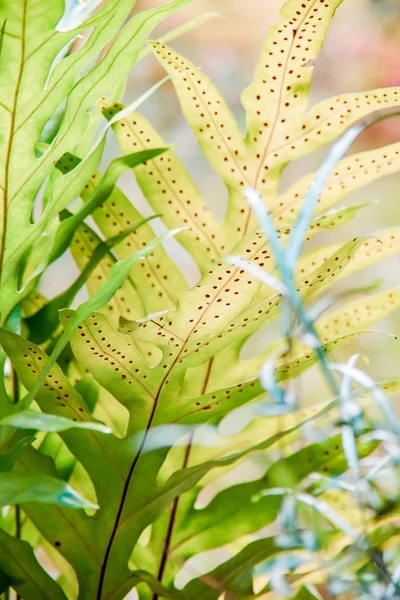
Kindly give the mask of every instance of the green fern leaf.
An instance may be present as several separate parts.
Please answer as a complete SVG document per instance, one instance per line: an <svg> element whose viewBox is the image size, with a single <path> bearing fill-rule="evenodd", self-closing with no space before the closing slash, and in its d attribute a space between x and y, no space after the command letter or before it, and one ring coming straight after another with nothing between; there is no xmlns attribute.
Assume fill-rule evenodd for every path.
<svg viewBox="0 0 400 600"><path fill-rule="evenodd" d="M57 27L64 10L64 3L60 0L53 2L50 8L33 0L20 0L16 3L7 1L0 7L0 21L6 21L2 42L0 84L5 101L0 107L0 127L6 132L0 150L3 157L0 184L2 189L0 262L3 320L21 298L19 276L22 262L49 222L51 209L32 225L30 221L34 201L39 189L52 170L55 162L67 151L71 151L80 141L88 125L88 113L102 94L112 88L125 76L136 59L150 31L165 17L186 4L190 0L175 0L168 4L136 15L123 26L131 10L132 2L115 1L104 6L93 19L70 31L58 31ZM68 95L68 99L58 134L46 152L37 158L37 148L43 128ZM65 46L81 32L93 25L91 38L78 51L63 59L51 70L52 63ZM113 43L101 61L93 66L93 58L114 38ZM64 201L68 203L75 199L75 190L67 190ZM88 65L92 66L77 82L77 78ZM20 154L21 146L25 149L22 160ZM94 167L89 167L87 177Z"/></svg>
<svg viewBox="0 0 400 600"><path fill-rule="evenodd" d="M211 260L217 258L225 248L221 227L205 204L197 188L182 164L171 150L163 156L149 161L141 167L135 168L135 175L140 186L154 211L161 214L164 222L169 228L182 227L188 228L177 237L184 247L188 249L203 271ZM157 148L163 140L145 118L137 113L132 113L129 117L118 121L113 127L123 153L128 154L131 150ZM111 105L103 105L103 113L108 120L123 109L123 105L115 103Z"/></svg>
<svg viewBox="0 0 400 600"><path fill-rule="evenodd" d="M318 0L309 0L301 4L296 0L292 0L284 5L280 14L280 23L269 30L252 83L242 95L242 101L246 111L248 131L247 143L253 150L258 149L263 155L262 168L266 156L277 147L287 143L287 135L291 136L293 121L307 110L314 63L317 58L325 37L326 31L337 7L341 4L342 0L330 0L322 2Z"/></svg>
<svg viewBox="0 0 400 600"><path fill-rule="evenodd" d="M369 183L374 181L378 178L398 171L400 164L400 144L394 144L377 149L353 155L344 159L338 163L334 173L318 201L318 213L325 211L330 208L350 193ZM305 177L298 182L279 198L279 208L272 207L272 212L277 215L277 224L283 223L289 225L293 223L315 175L311 174Z"/></svg>
<svg viewBox="0 0 400 600"><path fill-rule="evenodd" d="M257 531L275 520L281 504L281 497L263 496L255 503L254 498L267 488L282 487L294 488L311 473L317 472L330 476L336 476L346 470L347 466L339 436L334 436L327 441L310 445L272 464L261 478L254 481L235 485L218 493L205 508L197 509L183 497L183 502L181 520L186 522L186 526L176 533L171 541L170 550L171 554L181 554L185 558L215 547L222 546L244 535ZM360 456L366 456L377 446L372 443L359 446ZM172 584L171 575L175 575L179 565L174 565L175 569L165 581ZM137 559L139 561L140 550L138 548Z"/></svg>
<svg viewBox="0 0 400 600"><path fill-rule="evenodd" d="M5 533L0 530L0 566L2 574L10 574L9 579L12 586L21 596L27 600L36 600L39 593L42 600L68 600L60 587L46 572L39 564L36 559L32 549L28 542L20 540Z"/></svg>
<svg viewBox="0 0 400 600"><path fill-rule="evenodd" d="M271 446L288 433L282 431L251 448L244 449L242 454L235 454L227 459L204 461L190 469L180 469L162 486L155 485L156 478L168 450L146 453L141 452L149 429L171 418L172 407L161 407L160 415L153 413L153 403L157 393L151 383L148 390L144 377L147 366L140 367L140 375L136 373L136 367L130 365L126 355L121 350L121 339L125 339L126 351L132 353L132 347L120 333L119 340L106 329L100 334L106 339L102 342L102 369L92 369L99 381L106 380L105 369L110 368L115 376L107 386L117 394L120 401L131 407L132 420L129 431L141 433L142 442L136 451L138 472L146 474L147 483L139 496L131 487L128 500L124 510L124 521L113 543L119 550L117 554L108 557L106 550L114 525L107 512L98 511L94 517L80 515L75 524L66 524L63 513L24 506L26 512L47 539L53 530L58 532L59 542L58 549L73 566L77 573L83 597L90 592L101 573L99 556L106 556L106 563L109 569L105 583L108 597L121 597L132 586L132 576L127 567L132 541L138 538L147 525L157 519L178 494L189 489L212 469L232 464L250 452ZM130 437L121 440L92 431L79 431L79 438L73 429L61 434L62 438L86 470L94 484L98 503L116 507L125 485L123 473L131 463L133 445ZM43 411L61 415L70 414L78 420L92 420L82 399L67 381L59 368L54 366L39 392L36 399ZM2 343L10 356L24 385L29 389L46 362L46 356L38 347L3 329L0 335ZM54 469L50 460L32 449L25 452L20 461L21 467L30 472L52 473ZM72 342L79 358L79 342L88 348L92 347L89 328L83 325ZM103 315L95 315L91 321L91 329L107 326ZM136 390L142 387L141 396L137 395L129 381L137 378ZM129 368L132 372L130 379L124 377ZM139 365L145 364L137 352ZM178 402L174 410L179 414L180 408ZM289 432L300 427L299 421ZM107 464L107 479L103 476ZM130 391L124 392L125 382ZM121 561L121 552L126 559Z"/></svg>
<svg viewBox="0 0 400 600"><path fill-rule="evenodd" d="M146 261L139 262L132 267L131 274L132 281L141 283L137 287L137 291L145 308L136 316L141 317L148 313L166 309L174 306L176 301L176 295L187 288L187 284L179 270L162 247L158 245ZM143 220L142 216L119 189L115 188L110 196L93 214L94 220L107 239L111 238L133 224ZM114 252L118 258L123 259L128 258L134 251L139 251L156 238L149 224L145 225L131 234L125 241L115 247ZM100 179L99 174L94 174L82 192L82 197L85 201ZM126 317L133 318L132 314Z"/></svg>
<svg viewBox="0 0 400 600"><path fill-rule="evenodd" d="M127 318L139 318L144 315L144 311L141 300L136 289L128 278L110 301L102 310L109 315L110 321L117 324L120 316ZM100 237L91 229L86 225L81 225L75 233L71 245L71 253L81 271L89 264L91 257L101 241ZM91 296L108 278L112 268L116 260L111 252L102 260L101 260L87 281L86 286Z"/></svg>

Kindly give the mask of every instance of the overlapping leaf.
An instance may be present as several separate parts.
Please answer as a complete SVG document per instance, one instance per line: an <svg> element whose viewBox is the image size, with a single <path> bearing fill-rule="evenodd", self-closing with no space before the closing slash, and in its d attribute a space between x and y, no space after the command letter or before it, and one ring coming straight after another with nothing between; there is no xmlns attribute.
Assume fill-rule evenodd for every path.
<svg viewBox="0 0 400 600"><path fill-rule="evenodd" d="M162 215L164 223L170 228L183 226L188 228L181 233L179 239L203 270L211 260L217 258L221 252L226 248L220 225L213 216L209 208L205 203L190 176L172 150L158 159L151 160L135 170L137 180L154 211ZM114 129L124 154L141 149L155 148L164 143L162 139L146 119L138 113L132 113L128 118L122 119L115 124ZM115 103L111 105L103 105L103 114L109 119L123 109L122 105ZM183 81L187 78L182 76Z"/></svg>
<svg viewBox="0 0 400 600"><path fill-rule="evenodd" d="M102 7L96 16L76 28L65 31L56 30L63 13L65 4L60 0L52 3L50 8L37 0L21 0L17 3L3 2L0 12L0 20L5 23L2 37L1 68L2 103L0 107L0 125L5 134L2 140L2 169L0 185L2 191L0 265L3 321L23 295L19 293L26 255L60 209L50 202L36 223L30 223L35 199L41 187L51 172L56 161L67 151L73 150L85 133L89 122L88 113L101 95L115 86L127 73L136 59L150 31L165 17L185 4L190 0L175 0L169 4L136 15L123 26L134 3L115 0ZM43 155L38 148L42 130L68 96L57 137ZM78 170L87 179L97 165L101 155L101 144L99 150L91 155ZM68 44L82 32L92 28L87 40L77 51L65 56ZM75 199L78 192L73 185L65 188L61 178L54 185L64 187L63 202L65 206ZM97 63L93 61L111 40L113 41L106 54ZM35 266L39 271L45 267L39 264ZM21 146L25 150L21 159ZM58 196L55 188L52 195Z"/></svg>
<svg viewBox="0 0 400 600"><path fill-rule="evenodd" d="M300 428L300 422L250 448L221 460L210 460L193 467L178 470L162 486L156 485L157 475L169 449L146 453L144 445L149 427L158 422L151 403L144 404L141 398L135 394L133 389L125 401L123 392L117 396L121 401L129 403L132 416L132 430L146 430L138 441L129 437L121 440L92 431L80 431L78 436L73 430L62 433L64 441L87 471L95 486L98 502L103 506L108 506L107 510L100 510L92 517L80 514L71 519L61 511L44 510L32 505L24 505L24 509L42 534L47 538L57 535L57 548L73 566L77 573L82 597L90 596L90 590L98 589L111 598L121 598L136 582L126 567L135 542L145 528L164 512L177 495L191 488L212 469L230 464L252 451L267 448L292 431ZM36 398L43 411L63 415L68 414L75 415L72 419L87 420L88 413L83 400L70 385L58 367L54 366ZM14 334L3 332L0 337L15 365L22 382L29 389L37 375L45 364L46 358L40 349ZM19 464L32 475L36 472L51 476L55 470L51 460L33 450L24 454ZM129 387L129 380L122 368L126 356L118 349L114 364L109 364L117 377L108 387L123 389L125 380ZM141 494L137 494L134 487L127 485L133 477L144 476L146 473L146 484L141 486ZM120 514L118 536L114 534L115 522L109 516L109 509ZM117 552L108 554L110 539ZM82 327L77 335L87 337L86 328ZM151 401L151 389L146 393ZM105 467L108 475L104 477ZM101 379L101 372L96 376Z"/></svg>
<svg viewBox="0 0 400 600"><path fill-rule="evenodd" d="M340 96L307 109L312 68L339 0L291 0L283 7L280 23L269 33L253 82L242 97L247 116L247 131L244 137L220 93L203 73L160 41L152 45L153 52L172 78L186 118L210 163L224 181L229 191L228 213L222 224L215 220L188 173L171 150L136 167L134 173L150 205L168 227L188 227L178 238L200 266L201 279L190 291L180 272L160 246L142 261L132 264L126 281L102 313L94 313L77 327L70 340L74 357L108 393L99 399L100 406L111 396L130 412L126 438L120 439L93 431L67 431L61 437L81 466L71 476L88 488L101 507L94 517L78 514L68 521L65 511L27 505L26 512L48 542L54 543L77 572L81 598L120 600L140 581L157 596L180 598L217 597L227 589L234 595L252 596L250 568L277 551L272 540L257 540L207 576L187 585L181 594L172 583L180 563L195 554L254 531L276 517L278 507L267 497L255 509L251 495L273 482L264 479L223 491L202 511L195 510L196 496L214 468L228 469L250 453L276 447L279 441L298 437L303 419L313 419L318 409L273 420L263 419L222 443L220 448L202 447L202 426L208 421L216 425L231 410L266 395L257 376L261 364L280 347L274 344L248 361L240 361L240 350L249 337L281 312L282 296L225 258L228 253L238 254L269 274L276 275L270 245L259 232L242 191L249 186L261 192L277 224L282 242L286 238L314 176L307 176L282 196L278 193L281 173L286 164L332 140L358 119L378 108L399 105L397 88ZM15 192L15 199L30 186L32 198L54 161L78 142L85 129L84 115L73 110L80 100L84 112L98 99L103 82L110 81L105 68L123 75L127 67L117 60L118 48L126 44L135 57L145 36L160 17L186 2L177 0L163 9L139 15L124 27L110 53L72 89L58 137L39 159L38 174L30 172L30 164L19 164L12 176L28 182ZM335 280L399 251L397 229L314 250L301 257L297 271L298 290L304 301L327 289ZM320 197L318 214L307 237L324 227L334 227L351 218L358 207L325 214L345 194L399 168L397 145L343 159ZM351 339L399 305L398 288L332 311L317 327L326 354ZM86 404L55 365L35 397L43 412L93 422ZM104 7L85 46L56 66L46 85L52 94L97 50L95 31L102 27L110 37L128 3L113 2ZM56 181L52 192L58 213L79 192L87 206L102 177L96 170L102 150ZM106 240L142 219L121 191L114 189L92 215ZM4 330L0 338L25 388L31 390L47 358L39 348ZM145 118L134 112L112 125L125 155L166 146ZM325 461L334 461L334 474L347 468L340 445L333 438L317 449L323 459L315 462L312 445L276 465L291 464L296 478L328 467ZM315 351L298 342L277 360L277 379L281 382L297 376L318 360ZM75 234L72 251L80 269L84 269L100 240L85 224ZM125 260L155 237L148 224L115 247L115 256ZM55 463L30 448L19 461L19 469L52 477ZM56 108L42 91L35 100L36 138L28 146L27 158L34 152L40 129ZM89 291L95 294L116 260L107 254L88 280ZM170 429L167 441L156 448L151 443L162 427L188 425L186 446L169 449L183 434L181 429ZM110 120L123 109L120 103L101 99L103 114ZM153 528L147 548L137 542L149 524ZM239 497L245 515L236 519L235 507ZM62 319L67 328L73 312L65 312ZM35 228L38 234L45 229L43 216ZM330 421L327 407L321 414L323 424ZM7 269L15 269L16 262L6 257ZM28 114L17 118L33 127ZM83 477L84 469L95 488ZM17 250L23 238L15 237ZM6 296L12 298L11 281ZM396 381L388 389L398 389Z"/></svg>

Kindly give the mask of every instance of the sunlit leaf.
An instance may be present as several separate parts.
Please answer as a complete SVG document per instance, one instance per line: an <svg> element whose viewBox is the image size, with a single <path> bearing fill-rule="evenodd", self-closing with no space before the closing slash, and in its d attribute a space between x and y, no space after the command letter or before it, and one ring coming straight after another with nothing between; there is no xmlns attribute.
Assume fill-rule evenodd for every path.
<svg viewBox="0 0 400 600"><path fill-rule="evenodd" d="M97 506L83 499L69 486L65 482L48 477L44 475L40 476L14 472L10 473L0 473L1 490L0 495L0 506L24 503L25 502L38 502L56 504L72 508L97 508Z"/></svg>
<svg viewBox="0 0 400 600"><path fill-rule="evenodd" d="M66 597L61 588L48 574L39 564L29 543L18 539L0 531L0 567L2 574L2 583L9 582L12 586L21 596L27 600L36 600L39 593L41 598L48 600L66 600Z"/></svg>
<svg viewBox="0 0 400 600"><path fill-rule="evenodd" d="M57 432L72 428L90 429L104 433L110 433L110 429L101 423L89 422L83 422L79 423L64 417L30 411L22 411L0 420L0 425L8 425L15 428L28 429L50 432Z"/></svg>

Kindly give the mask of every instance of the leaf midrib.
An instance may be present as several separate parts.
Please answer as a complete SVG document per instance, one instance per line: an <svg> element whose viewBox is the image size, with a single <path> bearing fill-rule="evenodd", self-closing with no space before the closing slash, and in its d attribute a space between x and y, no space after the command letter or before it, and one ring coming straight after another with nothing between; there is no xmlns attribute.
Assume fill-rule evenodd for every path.
<svg viewBox="0 0 400 600"><path fill-rule="evenodd" d="M16 81L13 103L10 113L11 114L9 138L5 150L4 180L3 205L2 233L0 248L0 284L1 286L6 244L6 240L8 225L8 202L10 165L12 149L14 141L16 113L17 106L25 60L25 36L26 22L27 0L23 0L21 31L22 29L21 45L21 56L18 73Z"/></svg>
<svg viewBox="0 0 400 600"><path fill-rule="evenodd" d="M93 88L98 85L99 81L95 81L76 107L74 114L70 120L70 128L66 131L49 151L46 155L46 160L51 161L58 147L64 140L78 116L82 105L86 99L87 96L92 92ZM23 182L10 200L10 204L18 195L25 186L31 177L35 174L42 164L42 160L37 161L37 166L30 172L28 176ZM131 37L121 49L114 61L118 59L118 56L124 53L126 46L133 42ZM146 25L148 20L152 18L152 13L140 26L135 32L135 36L137 36L141 29ZM0 249L0 278L3 265L2 263L3 259L2 258L3 254ZM105 74L103 74L101 79L104 79L113 66L113 64L110 64ZM35 233L35 229L31 228L30 232L27 236L25 242ZM12 256L16 253L18 248L15 248L11 253L8 260L11 260ZM80 80L77 85L81 84L88 76ZM164 11L158 10L157 15ZM76 86L72 89L75 90ZM89 75L93 72L92 70Z"/></svg>
<svg viewBox="0 0 400 600"><path fill-rule="evenodd" d="M280 84L279 94L276 106L277 106L276 113L266 145L264 148L257 170L253 186L256 190L258 187L262 169L265 163L268 153L276 128L281 111L280 112L284 85L286 80L288 63L293 49L294 44L297 40L297 36L300 29L303 25L309 14L318 0L314 0L305 12L303 17L299 24L296 23L296 30L292 37L291 43L285 59L285 64L283 69L283 73ZM292 31L294 31L293 27Z"/></svg>
<svg viewBox="0 0 400 600"><path fill-rule="evenodd" d="M168 524L167 533L164 544L157 576L158 581L162 583L163 576L168 560L170 552L170 548L173 543L174 531L177 518L179 518L179 504L180 496L177 496L174 501ZM182 469L188 468L190 463L191 452L193 444L195 432L192 432L185 450L182 466ZM201 391L201 395L203 395L207 392L207 388L211 375L212 368L214 363L214 358L210 358L208 363ZM153 600L158 600L158 595L153 593Z"/></svg>
<svg viewBox="0 0 400 600"><path fill-rule="evenodd" d="M125 372L133 379L134 379L137 384L142 387L144 391L148 394L151 400L154 401L156 396L154 394L143 382L135 373L132 373L130 369L120 361L120 357L115 357L113 354L113 359L122 369ZM102 345L92 331L91 326L87 326L92 335L95 342L99 348L104 354L108 354L110 352L108 348L104 349ZM147 366L144 362L142 368L146 368ZM127 407L129 411L133 407L129 406L131 407Z"/></svg>
<svg viewBox="0 0 400 600"><path fill-rule="evenodd" d="M147 257L147 265L154 278L172 305L175 305L175 300L169 289L169 287L164 284L155 267L153 261L153 253ZM119 223L123 230L123 225L122 220L116 208L111 206L110 201L107 206L107 210L113 215L115 220ZM137 251L143 250L143 244L142 247L136 239L134 231L129 237L125 242L129 241L133 244ZM149 235L149 241L155 237L153 232L151 231L152 237L151 239ZM133 281L131 282L131 283L134 288ZM144 301L141 299L142 303Z"/></svg>
<svg viewBox="0 0 400 600"><path fill-rule="evenodd" d="M33 116L43 101L41 97L40 100L26 116L24 120L20 123L16 129L16 132L23 127L28 120ZM86 44L75 53L77 61L81 61L87 53L91 51L91 46ZM45 97L48 97L57 87L59 83L63 80L65 73L61 71L59 78L52 83L52 86L47 88ZM26 61L33 56L36 52L38 50L56 35L62 35L62 32L53 32L44 42L38 46L27 57ZM96 27L92 34L94 39L92 40L90 35L90 40L94 45L98 38L103 33L101 28L95 36L97 28ZM103 24L104 24L106 28L111 20L111 16L108 20L104 20ZM66 36L67 44L71 41L72 37L71 35L68 41L68 35ZM65 60L69 57L64 57L66 58L61 60ZM72 89L76 86L72 86Z"/></svg>
<svg viewBox="0 0 400 600"><path fill-rule="evenodd" d="M351 103L346 102L346 106L344 107L340 104L337 110L334 110L316 123L311 127L300 132L300 134L284 143L279 146L273 148L273 152L278 152L281 150L286 148L296 142L311 134L323 124L327 122L331 118L336 116L345 109L347 111L348 107L352 107L356 106L360 99L356 94L363 96L366 98L370 97L380 103L378 99L372 95L372 91L382 91L388 88L379 88L381 89L370 91L344 94L329 98L314 106L309 111L305 113L305 121L312 116L312 111L329 101L334 102L338 102L344 97L353 97ZM339 135L332 135L333 138L337 138ZM390 92L397 88L389 88ZM320 145L327 143L326 141L320 143ZM313 148L310 152L315 150Z"/></svg>
<svg viewBox="0 0 400 600"><path fill-rule="evenodd" d="M220 255L213 241L194 219L188 210L184 202L182 202L179 196L173 188L168 178L164 175L164 171L159 166L155 158L148 162L151 163L153 168L167 187L174 198L190 221L193 227L201 237L205 238L206 242L213 248L216 258ZM142 149L147 149L145 145L137 133L134 127L133 128L127 119L126 122L128 127Z"/></svg>
<svg viewBox="0 0 400 600"><path fill-rule="evenodd" d="M192 327L192 330L179 350L170 367L164 375L154 399L152 410L147 424L143 439L131 465L124 487L120 503L106 550L101 568L97 593L96 600L101 600L106 570L112 547L119 528L121 524L121 520L122 514L128 494L131 481L133 477L135 468L141 456L149 434L163 388L165 382L173 369L178 362L188 340L198 323ZM131 515L126 518L129 519Z"/></svg>
<svg viewBox="0 0 400 600"><path fill-rule="evenodd" d="M94 88L99 84L99 80L95 78L90 87L75 108L74 115L70 118L69 127L57 141L45 156L46 161L52 160L56 150L68 135L72 126L80 113L81 107ZM153 13L143 20L143 21L135 31L133 36L132 36L126 41L125 45L121 47L118 53L114 58L114 62L118 60L120 55L125 52L126 48L146 25L148 21L152 19L154 9L147 12ZM34 175L40 167L42 161L39 159L37 166L30 172L28 176L23 182L10 200L10 202L15 199L27 183L30 177ZM71 95L78 86L83 85L87 78L91 75L96 72L100 65L96 65L96 67L91 71L85 77L78 81L76 85L72 88ZM110 63L105 73L101 77L102 81L113 67L113 63ZM166 5L167 11L159 9L157 12L157 17L164 12L168 12L169 8L169 4ZM25 3L28 0L24 0Z"/></svg>

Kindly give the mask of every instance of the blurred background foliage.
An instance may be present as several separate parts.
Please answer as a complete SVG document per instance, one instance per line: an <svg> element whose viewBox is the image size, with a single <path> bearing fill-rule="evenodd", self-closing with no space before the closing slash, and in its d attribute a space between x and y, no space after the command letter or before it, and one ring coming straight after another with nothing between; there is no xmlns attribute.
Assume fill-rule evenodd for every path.
<svg viewBox="0 0 400 600"><path fill-rule="evenodd" d="M222 92L240 123L244 125L239 93L250 83L267 30L276 22L284 0L195 0L166 21L157 29L157 36L182 25L199 14L210 13L216 14L195 30L172 42L173 47L204 70ZM331 24L323 50L315 66L311 99L312 103L336 94L390 86L400 85L400 0L344 0ZM184 120L171 83L166 83L144 104L142 110L168 143L176 144L176 151L196 181L204 197L218 217L223 215L226 203L226 189L205 160L189 127ZM399 199L400 173L377 181L366 188L347 197L346 204L368 203L367 207L358 213L355 220L339 231L321 233L318 243L345 238L400 223ZM344 360L356 352L370 359L368 370L373 377L380 380L398 375L397 363L400 357L400 343L384 335L371 334L341 350L340 359ZM128 104L166 74L150 54L136 64L128 80L124 101ZM360 151L400 141L400 119L392 119L370 129L360 137L352 151ZM398 283L400 257L396 256L341 285L347 288L380 280L382 288ZM63 257L60 262L55 263L44 277L41 290L48 296L55 296L78 273L71 257ZM319 165L326 152L326 148L291 165L284 174L284 188ZM307 391L307 404L322 401L326 391L316 368L303 375L302 385ZM120 186L146 216L151 213L131 173L127 172L120 180ZM168 247L191 284L196 281L197 272L189 256L171 239ZM400 315L396 314L378 325L380 330L397 334L400 330ZM105 165L120 152L111 134L104 158ZM164 0L138 0L134 12L164 4ZM86 297L83 292L78 301Z"/></svg>

